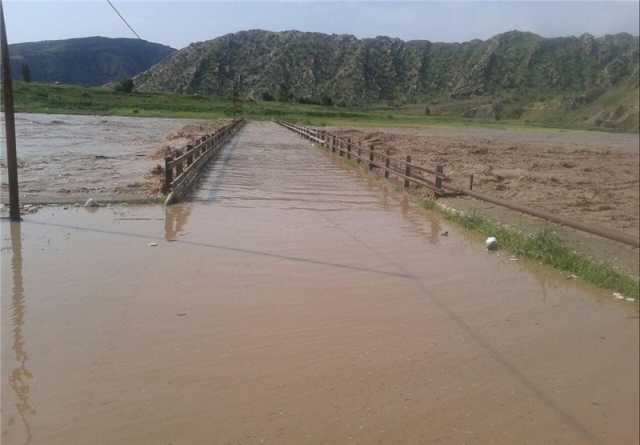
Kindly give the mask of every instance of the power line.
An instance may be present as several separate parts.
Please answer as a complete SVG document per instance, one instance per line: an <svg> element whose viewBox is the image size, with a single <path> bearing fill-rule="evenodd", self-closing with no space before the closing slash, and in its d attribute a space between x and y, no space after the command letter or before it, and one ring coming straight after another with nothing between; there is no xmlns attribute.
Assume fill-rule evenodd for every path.
<svg viewBox="0 0 640 445"><path fill-rule="evenodd" d="M143 40L140 36L132 27L117 9L110 0L106 0L111 7L116 13L128 28L135 34L138 39Z"/></svg>

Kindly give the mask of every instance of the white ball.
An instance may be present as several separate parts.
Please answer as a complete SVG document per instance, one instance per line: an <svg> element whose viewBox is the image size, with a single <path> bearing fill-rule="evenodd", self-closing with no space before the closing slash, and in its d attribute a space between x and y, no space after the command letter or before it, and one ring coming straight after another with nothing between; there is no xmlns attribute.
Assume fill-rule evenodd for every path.
<svg viewBox="0 0 640 445"><path fill-rule="evenodd" d="M485 242L485 244L488 250L496 250L497 248L497 239L494 237L488 237Z"/></svg>

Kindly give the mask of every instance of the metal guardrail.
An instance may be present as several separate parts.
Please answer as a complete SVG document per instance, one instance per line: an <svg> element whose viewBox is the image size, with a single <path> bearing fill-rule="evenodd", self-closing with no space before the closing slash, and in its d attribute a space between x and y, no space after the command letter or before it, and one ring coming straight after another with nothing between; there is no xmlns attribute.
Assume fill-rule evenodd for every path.
<svg viewBox="0 0 640 445"><path fill-rule="evenodd" d="M244 124L245 119L235 119L229 124L217 129L214 133L201 137L196 144L187 145L184 150L179 150L165 157L163 193L166 193L165 206L174 203L180 199L184 198L201 173L202 169L207 163L219 150Z"/></svg>
<svg viewBox="0 0 640 445"><path fill-rule="evenodd" d="M392 158L387 151L383 154L375 151L373 146L366 147L364 156L360 145L355 144L348 138L343 138L326 131L297 125L280 120L279 124L299 134L307 139L330 148L332 152L338 152L340 156L346 155L348 159L355 158L359 163L365 162L369 170L376 168L381 168L386 179L392 174L402 179L406 189L411 182L426 187L434 191L436 196L457 195L466 195L555 223L631 246L635 248L640 247L640 239L622 232L606 228L585 225L542 210L530 208L520 204L492 197L473 191L473 174L470 178L468 190L450 185L450 178L444 174L444 166L437 166L435 170L412 164L411 156L407 156L404 161ZM429 174L435 177L434 181L425 178L422 174ZM420 172L421 176L414 176L416 171ZM383 161L377 163L377 159Z"/></svg>

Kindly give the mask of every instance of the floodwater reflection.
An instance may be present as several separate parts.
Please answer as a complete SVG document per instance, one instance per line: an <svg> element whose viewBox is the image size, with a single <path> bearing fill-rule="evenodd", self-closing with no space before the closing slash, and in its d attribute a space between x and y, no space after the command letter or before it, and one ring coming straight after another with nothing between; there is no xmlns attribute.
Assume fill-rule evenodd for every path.
<svg viewBox="0 0 640 445"><path fill-rule="evenodd" d="M25 429L25 444L30 443L32 438L29 416L35 414L30 397L31 390L30 381L34 378L27 366L28 362L28 356L24 334L24 329L26 310L26 300L23 281L23 263L22 250L21 223L10 223L10 230L12 253L11 269L12 275L11 304L11 317L13 324L13 336L12 349L15 354L16 366L8 376L9 386L15 394L16 410ZM14 422L9 417L9 426Z"/></svg>
<svg viewBox="0 0 640 445"><path fill-rule="evenodd" d="M165 210L165 240L170 241L175 240L178 235L182 234L191 212L191 206L188 204L175 204L177 205L167 206Z"/></svg>

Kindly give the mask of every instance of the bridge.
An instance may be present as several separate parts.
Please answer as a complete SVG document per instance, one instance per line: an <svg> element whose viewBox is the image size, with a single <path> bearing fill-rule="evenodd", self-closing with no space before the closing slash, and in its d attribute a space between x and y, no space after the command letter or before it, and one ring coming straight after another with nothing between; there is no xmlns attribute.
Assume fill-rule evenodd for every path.
<svg viewBox="0 0 640 445"><path fill-rule="evenodd" d="M221 144L187 200L167 207L103 208L79 217L62 212L30 217L4 233L16 239L3 276L3 296L10 311L3 312L3 363L12 383L4 391L3 417L13 419L3 435L10 443L193 443L632 443L638 436L638 321L635 306L616 304L611 295L524 260L513 261L509 254L487 252L477 238L412 205L393 186L272 122L250 122Z"/></svg>

